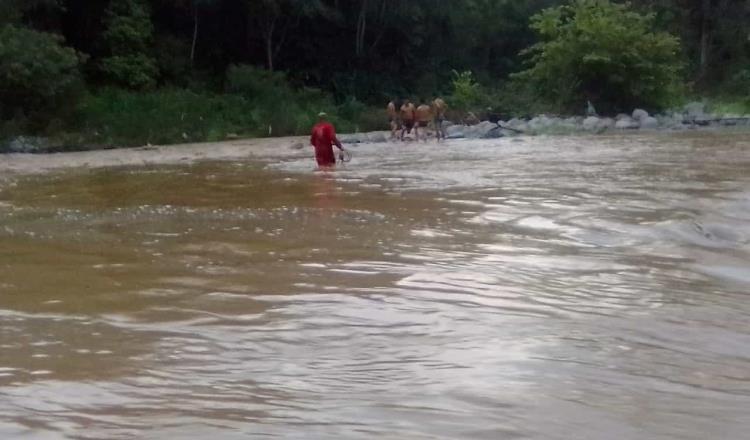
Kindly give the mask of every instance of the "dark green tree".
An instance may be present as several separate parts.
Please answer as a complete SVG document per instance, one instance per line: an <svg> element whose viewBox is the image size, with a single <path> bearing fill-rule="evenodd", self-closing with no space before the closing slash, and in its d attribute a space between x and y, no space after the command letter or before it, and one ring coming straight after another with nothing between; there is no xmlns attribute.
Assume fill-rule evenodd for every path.
<svg viewBox="0 0 750 440"><path fill-rule="evenodd" d="M153 26L150 15L148 4L141 0L113 0L105 13L106 28L103 37L109 51L109 55L100 61L101 70L105 73L109 81L120 86L135 89L151 88L155 85L159 73L156 61L150 53L150 47L153 37Z"/></svg>
<svg viewBox="0 0 750 440"><path fill-rule="evenodd" d="M11 25L0 26L0 116L4 121L14 118L28 123L35 129L43 128L45 121L58 116L65 111L73 108L82 90L82 83L79 67L81 57L75 50L63 46L61 37L51 34Z"/></svg>
<svg viewBox="0 0 750 440"><path fill-rule="evenodd" d="M539 97L553 104L556 108L566 111L580 111L587 100L593 101L600 110L611 112L628 111L637 106L659 109L671 105L680 94L682 64L680 56L681 50L679 40L668 33L654 30L654 15L634 12L628 4L620 4L607 0L575 0L572 4L545 10L533 18L532 25L542 40L524 53L530 57L530 67L515 77L531 84Z"/></svg>

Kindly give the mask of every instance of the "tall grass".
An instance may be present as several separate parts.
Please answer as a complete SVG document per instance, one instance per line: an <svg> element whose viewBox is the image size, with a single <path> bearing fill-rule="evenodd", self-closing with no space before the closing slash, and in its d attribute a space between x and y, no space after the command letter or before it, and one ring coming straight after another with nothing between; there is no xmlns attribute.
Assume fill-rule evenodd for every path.
<svg viewBox="0 0 750 440"><path fill-rule="evenodd" d="M386 122L381 113L351 99L338 105L327 95L316 89L294 89L279 75L242 67L230 70L228 91L224 93L200 92L182 89L168 88L146 92L136 92L110 88L99 90L85 97L78 109L73 127L67 127L68 139L75 138L75 142L104 147L114 147L150 144L164 144L223 140L230 136L253 137L296 135L308 134L320 111L327 112L339 131L343 132L385 129Z"/></svg>
<svg viewBox="0 0 750 440"><path fill-rule="evenodd" d="M88 142L104 146L122 146L201 141L213 141L226 138L228 134L233 133L240 135L258 135L258 111L253 105L241 97L228 95L216 95L176 89L166 89L150 92L134 92L117 89L104 89L86 97L79 109L77 131L81 132Z"/></svg>

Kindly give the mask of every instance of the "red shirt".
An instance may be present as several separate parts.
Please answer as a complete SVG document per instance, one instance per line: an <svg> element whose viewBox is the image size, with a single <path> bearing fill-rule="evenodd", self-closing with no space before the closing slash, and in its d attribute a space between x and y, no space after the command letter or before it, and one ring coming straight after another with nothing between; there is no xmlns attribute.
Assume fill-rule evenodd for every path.
<svg viewBox="0 0 750 440"><path fill-rule="evenodd" d="M339 141L337 140L335 130L332 124L328 122L320 122L313 127L310 143L315 147L315 154L318 165L325 166L335 165L336 161L332 146L335 144L338 145Z"/></svg>

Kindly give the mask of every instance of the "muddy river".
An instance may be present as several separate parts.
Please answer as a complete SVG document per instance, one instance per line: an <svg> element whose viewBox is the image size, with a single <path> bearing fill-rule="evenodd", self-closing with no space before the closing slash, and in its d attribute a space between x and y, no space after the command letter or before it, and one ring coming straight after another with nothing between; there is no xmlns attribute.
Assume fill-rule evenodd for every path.
<svg viewBox="0 0 750 440"><path fill-rule="evenodd" d="M4 439L460 439L746 439L750 430L750 135L745 133L539 138L399 145L377 144L352 147L354 160L333 173L314 173L310 150L232 160L59 169L36 174L14 173L0 179L0 437Z"/></svg>

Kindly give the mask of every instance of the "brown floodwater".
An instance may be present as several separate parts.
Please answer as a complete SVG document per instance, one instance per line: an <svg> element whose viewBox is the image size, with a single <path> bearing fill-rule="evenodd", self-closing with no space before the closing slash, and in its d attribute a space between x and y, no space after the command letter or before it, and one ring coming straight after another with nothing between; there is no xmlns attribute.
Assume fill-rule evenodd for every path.
<svg viewBox="0 0 750 440"><path fill-rule="evenodd" d="M746 132L598 137L572 137L398 145L376 144L352 147L355 160L333 173L314 173L309 151L260 159L51 171L43 174L6 176L0 183L0 439L248 439L745 439L750 429L750 137Z"/></svg>

